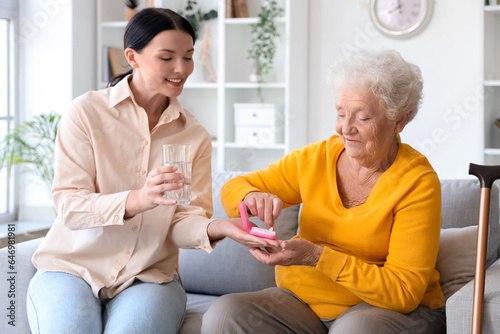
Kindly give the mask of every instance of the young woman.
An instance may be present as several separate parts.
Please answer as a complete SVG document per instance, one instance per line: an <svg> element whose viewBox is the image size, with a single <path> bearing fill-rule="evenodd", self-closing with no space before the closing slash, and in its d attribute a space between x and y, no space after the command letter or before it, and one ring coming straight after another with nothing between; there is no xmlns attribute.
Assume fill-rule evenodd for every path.
<svg viewBox="0 0 500 334"><path fill-rule="evenodd" d="M93 91L75 99L60 124L56 146L56 172L52 192L58 215L53 226L33 257L33 262L38 271L30 283L27 299L29 321L33 333L176 333L182 324L185 310L186 297L178 276L178 247L201 248L210 252L215 242L227 236L249 246L270 246L275 242L251 236L243 230L239 219L225 220L210 220L212 212L211 185L211 142L209 134L191 114L182 108L177 99L187 79L193 71L194 31L183 17L167 9L147 8L135 15L127 25L124 37L125 55L133 70L112 80L108 89ZM173 166L162 166L162 145L169 143L192 144L192 192L190 205L176 205L175 200L164 199L163 192L181 188L183 176Z"/></svg>

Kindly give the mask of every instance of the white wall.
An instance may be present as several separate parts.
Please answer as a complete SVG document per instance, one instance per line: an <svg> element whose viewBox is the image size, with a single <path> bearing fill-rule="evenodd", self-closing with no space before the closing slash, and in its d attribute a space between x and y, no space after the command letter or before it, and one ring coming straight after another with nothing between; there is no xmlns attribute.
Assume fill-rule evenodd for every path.
<svg viewBox="0 0 500 334"><path fill-rule="evenodd" d="M96 76L97 60L95 56L97 52L96 37L97 30L96 5L95 1L84 0L86 1L72 1L71 15L72 35L70 38L71 45L72 79L71 83L72 87L72 99L96 88L95 87L97 80Z"/></svg>
<svg viewBox="0 0 500 334"><path fill-rule="evenodd" d="M20 8L19 26L20 68L20 106L23 119L28 119L33 115L51 112L62 113L71 99L72 87L71 30L70 0L21 0L19 4ZM53 203L49 192L37 179L24 174L21 180L21 192L19 219L26 220L54 217Z"/></svg>
<svg viewBox="0 0 500 334"><path fill-rule="evenodd" d="M55 111L61 111L67 104L71 96L71 81L72 77L71 66L71 31L70 0L21 0L20 5L20 39L19 37L22 75L21 82L23 103L22 107L26 111L25 115L33 115Z"/></svg>
<svg viewBox="0 0 500 334"><path fill-rule="evenodd" d="M397 40L386 37L376 31L370 20L368 6L369 1L311 0L310 4L309 57L309 96L308 141L312 142L324 139L335 133L334 126L336 114L334 107L334 97L326 83L326 78L329 66L350 48L373 49L391 48L400 52L405 59L414 63L421 68L424 80L424 102L418 115L406 128L402 134L402 139L426 155L437 172L440 178L468 178L468 166L470 162L481 163L483 159L482 152L483 133L482 128L482 43L483 1L460 1L459 6L456 0L436 0L432 20L425 30L415 37L404 40Z"/></svg>
<svg viewBox="0 0 500 334"><path fill-rule="evenodd" d="M303 65L308 67L310 75L305 91L309 97L308 120L308 142L322 140L334 133L335 112L333 95L325 83L329 66L351 48L366 48L373 49L390 48L398 50L404 58L416 64L421 68L424 78L424 102L420 112L402 133L403 140L418 149L428 157L441 178L467 178L469 162L483 163L482 148L482 25L482 1L462 1L458 6L456 0L436 0L432 21L424 31L409 40L394 40L383 36L375 30L369 19L368 1L310 0L309 41L309 63ZM20 0L21 11L20 24L22 95L21 105L27 116L52 111L64 113L66 104L74 97L92 89L95 82L95 29L95 1L45 0ZM51 197L32 179L23 180L25 192L21 199L21 219L36 219L41 211L40 207L46 207L50 216L52 208ZM72 18L80 29L72 30Z"/></svg>

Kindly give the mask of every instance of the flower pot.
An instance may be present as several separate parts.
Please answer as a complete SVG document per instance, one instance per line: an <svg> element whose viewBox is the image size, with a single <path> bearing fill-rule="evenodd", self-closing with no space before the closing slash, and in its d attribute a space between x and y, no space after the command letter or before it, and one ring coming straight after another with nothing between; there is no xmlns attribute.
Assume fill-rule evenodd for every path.
<svg viewBox="0 0 500 334"><path fill-rule="evenodd" d="M128 22L132 17L134 15L138 12L136 9L127 9L125 12L125 17Z"/></svg>

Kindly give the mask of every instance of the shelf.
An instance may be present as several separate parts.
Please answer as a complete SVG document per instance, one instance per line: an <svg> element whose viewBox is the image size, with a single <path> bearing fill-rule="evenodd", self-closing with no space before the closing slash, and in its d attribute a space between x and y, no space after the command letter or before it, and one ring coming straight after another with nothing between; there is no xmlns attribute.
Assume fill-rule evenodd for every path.
<svg viewBox="0 0 500 334"><path fill-rule="evenodd" d="M500 87L500 80L485 80L484 83L485 86L494 87Z"/></svg>
<svg viewBox="0 0 500 334"><path fill-rule="evenodd" d="M190 77L184 85L184 90L178 100L203 124L211 136L213 170L252 170L264 168L270 163L276 161L293 150L306 145L306 121L307 99L299 82L304 82L307 77L307 68L303 66L307 61L307 35L308 27L307 18L308 0L278 0L279 4L283 11L282 17L274 19L281 38L277 39L275 67L269 74L267 82L259 83L251 82L252 61L247 58L247 51L251 38L252 25L259 22L257 14L266 0L257 0L249 2L249 11L252 17L242 18L225 18L226 2L219 0L198 1L203 10L217 8L218 18L209 22L212 29L212 46L211 53L213 65L217 72L217 82L205 82L201 64L195 61L195 76ZM234 125L234 103L255 103L260 100L259 90L265 102L277 105L283 111L277 125L283 133L274 145L255 145L250 141L236 141ZM124 31L128 23L123 15L123 0L96 0L97 8L97 69L96 86L100 89L105 88L107 83L103 81L103 69L107 69L105 47L121 47ZM155 6L176 9L184 8L186 0L155 0Z"/></svg>
<svg viewBox="0 0 500 334"><path fill-rule="evenodd" d="M224 22L228 25L246 25L255 24L259 21L257 17L250 17L246 18L226 18ZM285 23L286 21L285 17L280 17L275 20L276 23Z"/></svg>
<svg viewBox="0 0 500 334"><path fill-rule="evenodd" d="M500 46L497 33L500 26L500 5L484 5L483 19L483 48L482 52L484 57L483 70L484 79L483 84L482 112L483 114L482 126L483 136L483 163L490 164L497 164L500 157L500 130L496 125L496 120L500 117L499 113L500 93L500 68L497 61L497 55L500 50Z"/></svg>
<svg viewBox="0 0 500 334"><path fill-rule="evenodd" d="M234 148L249 149L270 150L283 150L287 148L284 144L264 145L250 145L240 144L233 142L227 142L223 145L227 148Z"/></svg>
<svg viewBox="0 0 500 334"><path fill-rule="evenodd" d="M484 152L485 155L500 156L500 148L486 148L485 147Z"/></svg>
<svg viewBox="0 0 500 334"><path fill-rule="evenodd" d="M227 88L248 88L257 89L260 85L260 88L286 88L286 84L284 83L262 83L259 85L258 83L244 82L230 82L225 84L226 89Z"/></svg>
<svg viewBox="0 0 500 334"><path fill-rule="evenodd" d="M192 83L186 83L184 86L184 88L189 89L216 89L217 87L217 83L209 82L194 82Z"/></svg>
<svg viewBox="0 0 500 334"><path fill-rule="evenodd" d="M102 22L101 25L104 28L125 28L128 22L129 21L109 21L107 22Z"/></svg>
<svg viewBox="0 0 500 334"><path fill-rule="evenodd" d="M484 8L485 12L489 12L495 14L500 14L500 5L485 5Z"/></svg>

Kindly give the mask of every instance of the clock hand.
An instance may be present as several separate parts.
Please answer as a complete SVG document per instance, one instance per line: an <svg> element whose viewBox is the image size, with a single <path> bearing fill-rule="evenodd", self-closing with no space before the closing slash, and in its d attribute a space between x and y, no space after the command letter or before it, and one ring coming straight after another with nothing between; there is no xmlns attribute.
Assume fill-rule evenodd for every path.
<svg viewBox="0 0 500 334"><path fill-rule="evenodd" d="M392 14L395 10L399 9L399 10L401 14L401 5L400 0L397 1L397 6L389 10L388 9L389 14Z"/></svg>
<svg viewBox="0 0 500 334"><path fill-rule="evenodd" d="M398 6L390 10L388 10L389 14L392 14L395 10L399 9L401 14L401 5L398 5Z"/></svg>

